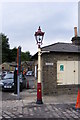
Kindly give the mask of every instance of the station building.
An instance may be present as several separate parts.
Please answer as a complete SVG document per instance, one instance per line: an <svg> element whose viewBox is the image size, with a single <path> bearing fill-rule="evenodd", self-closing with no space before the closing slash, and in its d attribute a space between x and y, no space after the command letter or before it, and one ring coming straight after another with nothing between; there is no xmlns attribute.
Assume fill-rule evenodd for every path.
<svg viewBox="0 0 80 120"><path fill-rule="evenodd" d="M41 59L41 68L42 74L41 72L42 80L42 90L43 94L53 95L60 94L72 94L77 93L79 84L80 84L80 73L79 75L80 69L80 37L78 36L77 35L77 29L75 26L75 35L76 36L72 37L72 43L60 43L62 42L55 43L51 45L46 46L41 48L42 52ZM38 70L37 69L38 63L37 61L38 55L37 53L33 56L35 63L35 78L37 78L37 74Z"/></svg>

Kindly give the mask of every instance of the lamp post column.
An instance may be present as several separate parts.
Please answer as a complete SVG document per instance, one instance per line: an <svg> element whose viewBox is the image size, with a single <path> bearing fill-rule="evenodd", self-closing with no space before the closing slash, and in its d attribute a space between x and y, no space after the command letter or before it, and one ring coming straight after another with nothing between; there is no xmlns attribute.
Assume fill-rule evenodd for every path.
<svg viewBox="0 0 80 120"><path fill-rule="evenodd" d="M41 84L41 47L44 35L45 32L42 32L40 26L39 27L37 32L35 32L35 36L38 47L38 75L37 88L37 102L35 103L40 104L44 103L42 101L42 91L41 87L42 89Z"/></svg>
<svg viewBox="0 0 80 120"><path fill-rule="evenodd" d="M41 49L39 44L38 49L38 76L37 89L37 102L35 103L39 104L43 104L42 99L42 91L41 87L42 89L41 84Z"/></svg>
<svg viewBox="0 0 80 120"><path fill-rule="evenodd" d="M42 48L38 47L38 83L41 83L41 49Z"/></svg>

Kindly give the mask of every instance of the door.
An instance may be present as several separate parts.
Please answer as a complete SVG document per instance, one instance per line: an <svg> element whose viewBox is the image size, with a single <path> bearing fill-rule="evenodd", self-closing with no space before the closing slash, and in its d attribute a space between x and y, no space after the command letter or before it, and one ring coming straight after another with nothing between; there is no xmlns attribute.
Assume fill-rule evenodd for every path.
<svg viewBox="0 0 80 120"><path fill-rule="evenodd" d="M57 81L59 85L62 84L60 85L74 84L78 84L78 67L80 62L76 61L58 61L57 64Z"/></svg>

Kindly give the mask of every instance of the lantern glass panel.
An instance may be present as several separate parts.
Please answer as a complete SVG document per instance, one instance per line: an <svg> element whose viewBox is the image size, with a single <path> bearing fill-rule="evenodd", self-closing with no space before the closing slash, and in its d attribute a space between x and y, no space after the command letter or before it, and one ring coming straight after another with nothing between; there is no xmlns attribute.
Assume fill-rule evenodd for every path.
<svg viewBox="0 0 80 120"><path fill-rule="evenodd" d="M37 36L37 41L40 43L42 43L42 36L38 35L40 36Z"/></svg>

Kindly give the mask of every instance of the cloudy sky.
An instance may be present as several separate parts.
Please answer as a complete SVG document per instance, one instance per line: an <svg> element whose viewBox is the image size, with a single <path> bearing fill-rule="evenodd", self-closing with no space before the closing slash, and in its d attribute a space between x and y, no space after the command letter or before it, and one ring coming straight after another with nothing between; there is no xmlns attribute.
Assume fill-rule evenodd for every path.
<svg viewBox="0 0 80 120"><path fill-rule="evenodd" d="M35 31L37 31L37 30L40 25L43 32L44 30L45 34L43 43L42 47L43 46L55 43L56 42L71 42L72 35L73 37L74 35L74 27L77 26L78 26L78 2L58 2L26 2L23 0L23 2L3 2L2 5L2 28L1 32L5 33L8 37L9 38L10 48L21 46L22 47L22 51L30 51L30 52L32 55L36 53L37 51L37 47L34 35Z"/></svg>

